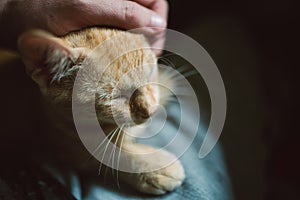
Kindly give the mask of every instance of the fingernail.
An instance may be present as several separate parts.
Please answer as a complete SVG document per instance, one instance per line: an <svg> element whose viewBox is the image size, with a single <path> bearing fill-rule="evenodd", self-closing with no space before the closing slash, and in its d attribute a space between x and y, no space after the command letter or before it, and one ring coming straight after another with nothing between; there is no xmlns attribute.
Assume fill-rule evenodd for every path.
<svg viewBox="0 0 300 200"><path fill-rule="evenodd" d="M152 15L151 20L151 25L155 27L164 27L165 25L165 20L161 17L157 15Z"/></svg>

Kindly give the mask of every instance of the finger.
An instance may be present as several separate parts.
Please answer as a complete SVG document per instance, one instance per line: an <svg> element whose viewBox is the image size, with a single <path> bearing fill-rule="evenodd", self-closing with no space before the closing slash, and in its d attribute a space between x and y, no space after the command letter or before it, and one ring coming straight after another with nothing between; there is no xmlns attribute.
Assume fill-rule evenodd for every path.
<svg viewBox="0 0 300 200"><path fill-rule="evenodd" d="M89 2L88 11L88 18L92 23L100 25L107 25L114 26L126 29L131 29L141 27L158 27L162 28L166 27L166 21L161 17L153 11L135 2L131 1L104 1L100 5L99 2L93 1Z"/></svg>
<svg viewBox="0 0 300 200"><path fill-rule="evenodd" d="M168 11L168 4L166 0L131 0L141 5L146 7L155 12L162 17L164 18L167 23ZM152 49L155 53L158 56L162 54L163 48L165 41L164 30L162 29L156 29L154 34L154 39L151 39L149 40L151 44Z"/></svg>
<svg viewBox="0 0 300 200"><path fill-rule="evenodd" d="M152 49L154 52L156 56L160 56L162 53L163 52L164 40L160 40L156 42L157 43L152 44Z"/></svg>
<svg viewBox="0 0 300 200"><path fill-rule="evenodd" d="M132 0L146 7L155 12L159 15L164 18L167 23L168 13L168 2L165 0ZM150 40L152 49L155 53L158 56L162 54L165 41L165 39L164 30L162 29L160 30L156 30L155 37L155 39L154 40Z"/></svg>
<svg viewBox="0 0 300 200"><path fill-rule="evenodd" d="M148 37L148 41L149 41L153 51L154 51L157 56L161 55L161 53L162 53L165 41L165 33L166 32L162 31L158 33L151 38L152 37Z"/></svg>
<svg viewBox="0 0 300 200"><path fill-rule="evenodd" d="M166 20L167 20L168 14L168 2L165 0L132 0L135 2L146 7L155 12Z"/></svg>
<svg viewBox="0 0 300 200"><path fill-rule="evenodd" d="M123 23L128 29L132 28L145 27L157 27L162 28L166 27L166 23L165 19L153 11L135 2L131 1L122 1L121 12L115 17L121 17L121 23ZM124 13L121 16L120 13Z"/></svg>

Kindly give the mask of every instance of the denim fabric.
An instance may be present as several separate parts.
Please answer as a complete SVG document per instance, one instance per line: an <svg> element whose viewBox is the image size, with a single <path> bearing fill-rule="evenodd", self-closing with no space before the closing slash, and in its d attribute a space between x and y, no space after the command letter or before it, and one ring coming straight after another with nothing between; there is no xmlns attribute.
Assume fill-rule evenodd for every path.
<svg viewBox="0 0 300 200"><path fill-rule="evenodd" d="M199 159L198 156L199 150L203 140L204 132L200 125L200 127L197 134L191 145L180 159L184 167L186 175L186 178L181 187L170 193L160 196L153 196L141 194L121 183L119 189L117 186L116 180L108 179L102 181L103 177L95 176L92 180L83 176L79 178L76 174L64 173L57 172L56 177L69 188L71 192L77 199L90 200L102 199L106 200L131 199L172 200L179 200L183 199L194 200L229 200L233 199L230 182L225 166L221 148L219 144L214 147L213 151L208 154L204 159ZM173 123L167 123L164 129L162 130L163 134L148 141L145 143L149 143L153 146L161 146L165 142L169 142L176 132L176 124L178 124L180 119L180 112L179 108L176 104L172 104L169 108L169 113L171 114L170 121ZM193 112L189 116L191 122L193 119ZM185 126L185 131L188 131L189 126ZM182 140L189 139L186 137L182 137Z"/></svg>

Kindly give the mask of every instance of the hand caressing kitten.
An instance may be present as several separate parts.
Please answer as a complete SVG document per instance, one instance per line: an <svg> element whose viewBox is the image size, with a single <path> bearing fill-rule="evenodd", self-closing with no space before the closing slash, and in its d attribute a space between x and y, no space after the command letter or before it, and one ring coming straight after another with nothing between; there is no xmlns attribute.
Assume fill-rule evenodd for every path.
<svg viewBox="0 0 300 200"><path fill-rule="evenodd" d="M71 104L74 81L79 69L86 68L94 77L86 76L81 79L82 90L76 97L79 102L83 104L94 101L98 120L106 132L115 130L116 125L114 117L117 115L120 122L129 126L143 123L149 119L156 110L156 106L162 101L162 89L157 85L147 84L160 78L156 57L152 50L139 47L148 46L147 40L141 35L113 29L99 28L91 28L72 33L60 38L55 37L45 32L37 30L30 31L22 35L19 40L19 48L28 74L38 85L49 106L52 118L58 123L67 120L72 121ZM157 170L143 173L120 172L120 179L142 192L153 194L163 194L180 186L185 176L183 168L178 160L169 165ZM57 132L52 133L47 136L55 148L51 151L56 152L57 158L67 163L71 163L74 168L79 168L89 154L81 143L75 129L61 125ZM127 157L131 160L132 168L140 168L151 169L158 161L175 157L170 153L165 151L155 158L142 159L136 154L151 152L156 148L136 143L121 128L117 137L113 135L110 140L116 144ZM101 50L105 53L103 58L91 53L96 47L106 40L120 34L122 43L118 43L112 40L110 48ZM136 50L124 54L111 62L108 67L101 65L101 59L112 59L120 49L125 49L129 46L136 46ZM60 140L56 138L67 138ZM86 62L89 60L94 62ZM89 66L84 65L89 63Z"/></svg>

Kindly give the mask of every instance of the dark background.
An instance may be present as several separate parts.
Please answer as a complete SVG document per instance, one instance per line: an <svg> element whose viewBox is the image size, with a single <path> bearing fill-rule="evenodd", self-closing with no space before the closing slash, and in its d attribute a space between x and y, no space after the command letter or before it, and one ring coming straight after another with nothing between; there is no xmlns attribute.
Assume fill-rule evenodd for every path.
<svg viewBox="0 0 300 200"><path fill-rule="evenodd" d="M300 7L296 5L296 1L287 0L281 1L261 0L228 1L214 0L210 1L174 0L169 2L170 6L169 28L185 33L199 42L211 56L217 65L223 78L226 89L228 101L228 108L226 122L221 138L229 173L231 178L235 196L237 200L284 199L300 199L298 183L300 179L298 115L299 111L299 59L299 30L299 14ZM7 158L17 161L17 165L22 166L23 162L18 159L23 151L28 151L38 139L28 141L24 144L24 140L34 133L41 132L44 119L39 107L40 96L37 88L32 88L33 83L25 74L17 60L11 67L1 68L0 79L0 85L1 125L0 129L1 137L1 159ZM3 149L13 149L7 154ZM34 118L29 116L40 116Z"/></svg>
<svg viewBox="0 0 300 200"><path fill-rule="evenodd" d="M299 119L298 115L299 111L299 59L299 30L299 12L300 8L295 1L258 0L230 1L215 0L209 1L174 0L169 2L170 6L169 28L185 33L199 42L211 56L217 65L222 75L226 89L228 101L228 109L226 123L221 137L221 141L225 154L229 172L232 180L233 188L236 199L248 200L271 199L300 199L298 183L300 178L299 153L299 133L297 123Z"/></svg>

